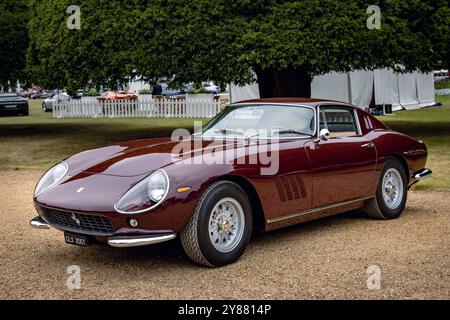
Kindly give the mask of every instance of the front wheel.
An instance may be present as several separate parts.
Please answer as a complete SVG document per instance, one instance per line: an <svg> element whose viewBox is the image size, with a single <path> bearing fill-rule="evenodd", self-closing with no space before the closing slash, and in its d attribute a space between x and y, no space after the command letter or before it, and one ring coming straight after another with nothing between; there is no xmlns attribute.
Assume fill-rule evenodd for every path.
<svg viewBox="0 0 450 320"><path fill-rule="evenodd" d="M42 104L42 108L43 112L47 112L48 110L46 103L45 102Z"/></svg>
<svg viewBox="0 0 450 320"><path fill-rule="evenodd" d="M404 168L398 160L394 158L389 158L384 164L380 177L376 195L374 199L370 200L364 209L369 217L377 219L394 219L400 216L405 207L407 196L407 177Z"/></svg>
<svg viewBox="0 0 450 320"><path fill-rule="evenodd" d="M191 260L202 265L210 267L216 267L229 264L237 260L244 252L250 240L253 222L252 217L252 209L248 197L241 187L232 182L226 181L220 181L211 185L202 195L188 223L181 232L181 241L185 252Z"/></svg>

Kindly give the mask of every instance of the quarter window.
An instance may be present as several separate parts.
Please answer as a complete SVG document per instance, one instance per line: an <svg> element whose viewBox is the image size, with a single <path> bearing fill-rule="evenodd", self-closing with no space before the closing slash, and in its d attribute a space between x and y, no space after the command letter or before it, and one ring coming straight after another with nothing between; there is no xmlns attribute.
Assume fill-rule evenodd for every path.
<svg viewBox="0 0 450 320"><path fill-rule="evenodd" d="M339 108L333 108L325 108L321 109L320 114L320 128L327 128L330 132L332 137L336 137L353 136L358 134L356 127L354 115L353 111L349 109Z"/></svg>

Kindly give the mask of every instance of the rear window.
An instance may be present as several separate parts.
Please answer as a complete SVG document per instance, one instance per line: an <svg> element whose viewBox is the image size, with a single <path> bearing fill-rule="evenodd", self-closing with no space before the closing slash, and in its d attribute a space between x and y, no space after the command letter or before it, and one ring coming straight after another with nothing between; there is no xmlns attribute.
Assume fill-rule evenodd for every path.
<svg viewBox="0 0 450 320"><path fill-rule="evenodd" d="M325 108L321 110L320 120L320 124L321 128L326 128L330 131L331 137L352 136L357 135L357 129L355 123L354 115L352 110L342 108L334 107L329 108Z"/></svg>
<svg viewBox="0 0 450 320"><path fill-rule="evenodd" d="M19 96L15 93L0 93L0 98L7 98L16 97Z"/></svg>

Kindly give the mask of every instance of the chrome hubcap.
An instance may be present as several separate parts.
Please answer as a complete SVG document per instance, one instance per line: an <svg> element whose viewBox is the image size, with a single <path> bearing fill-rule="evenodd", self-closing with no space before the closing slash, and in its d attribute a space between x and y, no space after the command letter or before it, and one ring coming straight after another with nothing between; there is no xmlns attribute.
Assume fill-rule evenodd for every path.
<svg viewBox="0 0 450 320"><path fill-rule="evenodd" d="M400 204L402 200L403 196L403 185L401 176L398 170L394 168L389 168L391 169L387 170L383 178L382 189L382 193L385 204L391 209L396 209Z"/></svg>
<svg viewBox="0 0 450 320"><path fill-rule="evenodd" d="M209 237L213 246L220 252L225 253L229 252L235 249L242 239L245 223L244 213L241 205L235 198L223 198L215 205L210 215L209 224Z"/></svg>

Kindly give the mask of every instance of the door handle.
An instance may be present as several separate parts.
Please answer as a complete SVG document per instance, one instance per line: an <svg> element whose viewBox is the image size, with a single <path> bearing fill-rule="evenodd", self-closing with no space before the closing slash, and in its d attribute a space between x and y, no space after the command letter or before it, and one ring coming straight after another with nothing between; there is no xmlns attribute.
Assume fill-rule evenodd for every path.
<svg viewBox="0 0 450 320"><path fill-rule="evenodd" d="M371 142L361 145L361 148L368 149L372 149L376 146Z"/></svg>

